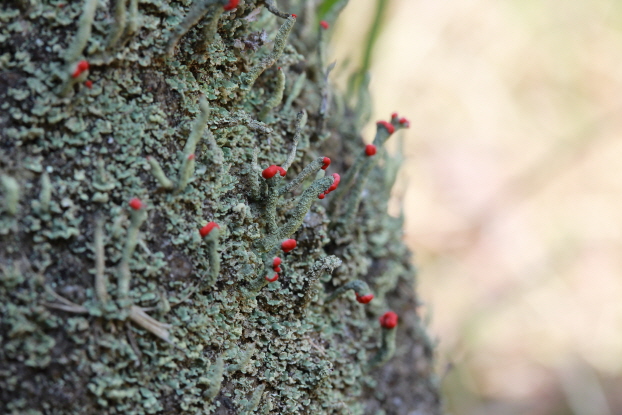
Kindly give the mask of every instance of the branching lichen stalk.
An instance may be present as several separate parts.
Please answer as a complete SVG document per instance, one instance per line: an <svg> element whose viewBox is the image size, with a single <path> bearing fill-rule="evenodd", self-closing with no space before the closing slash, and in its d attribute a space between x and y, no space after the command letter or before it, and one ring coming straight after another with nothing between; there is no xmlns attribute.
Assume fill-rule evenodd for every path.
<svg viewBox="0 0 622 415"><path fill-rule="evenodd" d="M112 49L117 43L123 34L125 30L126 26L127 12L126 5L126 0L116 0L115 3L114 13L114 17L115 21L112 28L107 41L107 48Z"/></svg>
<svg viewBox="0 0 622 415"><path fill-rule="evenodd" d="M96 220L94 239L95 263L95 290L98 301L99 301L104 305L109 301L108 288L108 283L105 274L105 262L103 220L101 218Z"/></svg>
<svg viewBox="0 0 622 415"><path fill-rule="evenodd" d="M291 165L294 161L296 157L296 153L299 141L302 135L302 131L307 121L307 112L303 110L298 112L296 118L296 127L292 147L286 160L281 166L287 171Z"/></svg>
<svg viewBox="0 0 622 415"><path fill-rule="evenodd" d="M50 204L52 193L52 185L48 173L44 172L41 176L41 190L39 194L39 198L40 208L41 212L48 212Z"/></svg>
<svg viewBox="0 0 622 415"><path fill-rule="evenodd" d="M170 190L174 188L174 184L165 174L162 168L158 162L154 157L149 156L147 159L151 169L151 172L154 176L158 182L161 187L165 189Z"/></svg>
<svg viewBox="0 0 622 415"><path fill-rule="evenodd" d="M220 231L218 228L214 228L204 239L207 246L207 250L209 261L209 271L206 279L202 283L202 288L212 287L216 282L220 273L220 264L219 245L218 241L220 236Z"/></svg>
<svg viewBox="0 0 622 415"><path fill-rule="evenodd" d="M200 38L196 47L196 53L205 53L208 47L212 42L217 31L220 18L224 12L224 8L219 7L214 8L209 21L204 26Z"/></svg>
<svg viewBox="0 0 622 415"><path fill-rule="evenodd" d="M207 401L211 401L217 394L219 392L221 383L222 383L224 372L224 359L220 355L210 369L208 376L209 381L207 389L203 392L203 396Z"/></svg>
<svg viewBox="0 0 622 415"><path fill-rule="evenodd" d="M333 301L338 297L344 293L350 290L354 291L355 293L362 294L367 294L371 292L368 286L364 281L359 280L355 280L347 283L340 287L336 290L324 300L324 303L329 303Z"/></svg>
<svg viewBox="0 0 622 415"><path fill-rule="evenodd" d="M274 233L255 242L255 246L259 252L266 252L278 245L280 241L294 234L301 224L313 201L317 200L318 194L325 192L334 181L333 177L325 177L314 182L303 192L299 199L298 203L291 214L291 218Z"/></svg>
<svg viewBox="0 0 622 415"><path fill-rule="evenodd" d="M369 361L367 365L367 370L375 368L384 364L394 355L395 351L396 334L397 330L394 328L388 329L382 327L381 342L379 349L373 357Z"/></svg>
<svg viewBox="0 0 622 415"><path fill-rule="evenodd" d="M280 104L282 100L285 87L285 77L284 72L282 68L278 68L277 73L277 82L273 94L267 102L264 105L258 116L259 121L264 121L271 110Z"/></svg>
<svg viewBox="0 0 622 415"><path fill-rule="evenodd" d="M266 9L276 16L287 19L290 15L290 14L280 11L277 7L275 0L264 0L264 2Z"/></svg>
<svg viewBox="0 0 622 415"><path fill-rule="evenodd" d="M289 15L279 30L275 38L272 52L264 58L242 77L242 87L245 89L250 89L254 84L257 79L265 70L271 66L278 60L286 46L289 35L296 21L296 17Z"/></svg>
<svg viewBox="0 0 622 415"><path fill-rule="evenodd" d="M2 175L0 179L3 189L4 205L4 209L6 213L12 216L16 215L18 211L19 206L20 192L20 188L18 182L14 178L7 175Z"/></svg>
<svg viewBox="0 0 622 415"><path fill-rule="evenodd" d="M138 4L139 0L130 0L129 15L127 22L126 29L124 35L127 39L132 36L137 32L140 24L140 15L138 11Z"/></svg>
<svg viewBox="0 0 622 415"><path fill-rule="evenodd" d="M172 56L175 47L181 38L183 36L194 26L198 23L201 19L210 9L214 9L222 4L222 0L195 0L183 21L177 26L172 31L166 46L166 53L171 56Z"/></svg>
<svg viewBox="0 0 622 415"><path fill-rule="evenodd" d="M98 0L85 0L82 13L78 23L78 29L71 44L65 52L65 62L70 65L77 61L82 54L84 49L86 46L91 35L91 30L94 18L95 12L99 2Z"/></svg>
<svg viewBox="0 0 622 415"><path fill-rule="evenodd" d="M278 189L278 195L283 195L286 193L296 190L306 179L312 175L317 173L322 167L324 163L324 157L318 157L310 163L292 180L288 183L282 187Z"/></svg>
<svg viewBox="0 0 622 415"><path fill-rule="evenodd" d="M333 193L329 206L329 210L333 212L337 213L343 198L347 194L354 183L355 178L360 180L362 177L364 182L375 164L376 160L375 158L367 156L363 150L357 156L351 167L346 172L342 177L339 188ZM377 126L377 130L375 138L373 142L376 147L381 148L390 136L389 132L382 126ZM365 173L359 174L364 169Z"/></svg>
<svg viewBox="0 0 622 415"><path fill-rule="evenodd" d="M121 262L119 266L118 291L117 296L119 300L126 301L129 295L131 276L129 265L130 260L133 254L138 241L139 228L146 219L147 218L147 214L144 208L142 209L132 210L131 214L130 225L127 231L126 241L122 256Z"/></svg>
<svg viewBox="0 0 622 415"><path fill-rule="evenodd" d="M290 90L285 103L283 107L282 111L285 112L289 111L294 101L301 93L305 84L307 77L305 72L302 72L296 79L293 84Z"/></svg>
<svg viewBox="0 0 622 415"><path fill-rule="evenodd" d="M307 277L303 291L303 297L301 305L301 309L306 310L306 309L311 301L317 294L319 290L317 282L324 273L332 274L336 268L342 265L343 261L334 255L332 255L316 260L307 274Z"/></svg>

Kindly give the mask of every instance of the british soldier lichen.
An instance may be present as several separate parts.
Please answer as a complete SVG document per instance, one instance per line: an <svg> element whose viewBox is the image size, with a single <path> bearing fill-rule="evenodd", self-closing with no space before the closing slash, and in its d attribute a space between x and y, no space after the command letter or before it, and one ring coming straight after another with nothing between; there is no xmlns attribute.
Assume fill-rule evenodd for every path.
<svg viewBox="0 0 622 415"><path fill-rule="evenodd" d="M333 2L327 10L304 0L199 0L175 2L166 0L83 0L75 2L9 2L0 8L0 70L0 368L0 413L202 414L227 412L276 414L364 412L368 407L394 411L393 402L380 396L389 386L372 384L382 378L375 369L364 373L370 361L386 361L386 352L376 360L378 342L383 343L375 319L389 306L407 317L392 332L404 350L422 350L416 377L424 389L434 390L425 367L431 352L413 309L413 274L404 245L399 240L401 220L386 216L386 201L394 171L377 162L388 157L380 143L371 158L357 132L359 116L346 107L344 98L331 88L323 57L316 58L331 32L320 28L320 18L332 24L346 1ZM323 300L352 281L359 281L353 299ZM419 410L417 402L410 393L401 395L410 410ZM409 123L396 115L389 124L398 129ZM398 346L393 359L404 361ZM362 158L351 165L351 154Z"/></svg>

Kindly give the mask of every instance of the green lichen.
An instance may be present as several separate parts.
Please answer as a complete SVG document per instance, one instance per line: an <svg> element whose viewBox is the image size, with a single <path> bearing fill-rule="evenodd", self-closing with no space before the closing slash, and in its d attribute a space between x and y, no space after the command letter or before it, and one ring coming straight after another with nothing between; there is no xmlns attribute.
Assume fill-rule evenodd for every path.
<svg viewBox="0 0 622 415"><path fill-rule="evenodd" d="M277 83L273 95L265 104L258 116L259 120L264 121L267 116L272 109L279 105L282 99L285 86L285 76L283 70L280 68L278 68L277 75Z"/></svg>
<svg viewBox="0 0 622 415"><path fill-rule="evenodd" d="M381 343L377 352L369 361L367 367L368 370L384 364L394 355L396 346L396 329L392 329L382 328L382 338Z"/></svg>
<svg viewBox="0 0 622 415"><path fill-rule="evenodd" d="M250 89L254 84L258 77L268 68L276 63L276 62L281 56L286 47L288 38L296 21L296 17L290 15L279 29L276 35L272 52L255 64L248 73L244 75L242 86L245 89Z"/></svg>
<svg viewBox="0 0 622 415"><path fill-rule="evenodd" d="M221 9L224 2L151 1L9 2L0 8L0 173L2 180L0 207L0 414L206 414L211 413L320 414L440 413L432 366L432 347L416 311L413 265L400 239L402 220L385 214L395 170L384 152L366 174L365 190L370 196L358 202L347 231L336 233L340 213L332 213L327 203L336 193L317 199L333 182L332 172L347 173L363 144L357 128L360 117L345 105L343 96L327 82L328 69L318 62L317 23L301 16L314 2L281 0L275 16L273 2L245 0L215 20L208 4ZM395 354L386 364L365 372L382 342L376 318L389 308L400 314ZM325 305L325 296L352 280L366 281L376 298L367 306L340 298ZM247 296L256 281L263 281L281 238L295 237L299 247L284 255L278 280ZM270 183L261 177L261 167L280 163L289 167L287 175ZM200 239L199 230L208 220L220 224L218 243ZM71 68L81 58L90 61L90 70L72 79ZM275 101L283 84L291 85L285 106ZM145 203L145 208L132 212L127 205L134 196ZM333 159L325 178L321 170L324 156ZM194 153L192 169L182 164ZM353 183L341 201L352 196Z"/></svg>
<svg viewBox="0 0 622 415"><path fill-rule="evenodd" d="M357 280L349 282L338 288L335 292L331 294L325 299L325 303L329 303L333 301L338 297L344 293L350 290L354 291L358 296L358 294L365 295L370 293L370 290L367 284L363 281Z"/></svg>
<svg viewBox="0 0 622 415"><path fill-rule="evenodd" d="M4 175L0 179L0 183L3 189L3 202L4 212L9 215L14 216L17 212L19 207L20 189L18 182L12 177Z"/></svg>
<svg viewBox="0 0 622 415"><path fill-rule="evenodd" d="M126 300L129 294L130 288L131 273L129 263L132 257L138 242L138 233L141 226L147 218L147 213L144 207L132 208L130 224L127 233L126 240L119 268L118 291L117 297L121 300Z"/></svg>

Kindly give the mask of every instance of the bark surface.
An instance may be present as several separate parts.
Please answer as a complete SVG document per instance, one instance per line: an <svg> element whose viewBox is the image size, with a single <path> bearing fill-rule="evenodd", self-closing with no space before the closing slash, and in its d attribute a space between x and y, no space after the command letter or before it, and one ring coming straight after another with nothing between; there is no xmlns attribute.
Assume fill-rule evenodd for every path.
<svg viewBox="0 0 622 415"><path fill-rule="evenodd" d="M111 1L12 0L0 7L0 414L436 414L441 412L433 367L433 346L417 313L414 270L408 250L401 241L402 219L387 215L387 204L398 163L379 148L378 162L366 182L362 196L345 194L342 205L361 199L352 224L336 226L345 210L329 209L330 193L303 212L296 206L316 177L311 174L298 189L271 200L270 184L260 173L268 166L285 164L291 153L295 156L286 176L273 179L282 187L320 156L332 158L326 174L345 173L365 146L358 132L362 115L350 109L344 97L329 86L321 53L328 33L322 33L309 1L279 1L280 17L269 11L259 0L242 0L233 10L223 10L228 1L115 0ZM394 356L383 366L367 368L382 343L378 317L390 309L399 314ZM277 247L264 254L254 244L304 212L302 223L292 237L298 246L287 254ZM365 281L375 296L369 304L359 304L351 291L325 305L324 298L353 279ZM278 281L264 284L262 278L273 276L273 256L282 258ZM211 220L219 226L203 239L198 231Z"/></svg>

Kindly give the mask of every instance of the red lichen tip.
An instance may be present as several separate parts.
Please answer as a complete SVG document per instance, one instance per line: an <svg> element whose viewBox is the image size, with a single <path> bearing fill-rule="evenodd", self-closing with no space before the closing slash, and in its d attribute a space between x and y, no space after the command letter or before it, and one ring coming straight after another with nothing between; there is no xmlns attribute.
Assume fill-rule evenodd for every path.
<svg viewBox="0 0 622 415"><path fill-rule="evenodd" d="M409 128L410 124L409 120L403 117L398 120L399 124L404 128Z"/></svg>
<svg viewBox="0 0 622 415"><path fill-rule="evenodd" d="M278 171L282 177L286 175L287 171L283 168L279 166L276 166L276 167Z"/></svg>
<svg viewBox="0 0 622 415"><path fill-rule="evenodd" d="M229 2L222 8L226 11L229 11L234 9L238 6L239 2L239 0L229 0Z"/></svg>
<svg viewBox="0 0 622 415"><path fill-rule="evenodd" d="M322 20L321 22L320 20L320 25L323 29L327 30L329 27L329 23L324 20Z"/></svg>
<svg viewBox="0 0 622 415"><path fill-rule="evenodd" d="M336 190L340 182L340 175L337 173L333 173L332 175L334 180L333 184L325 191L325 194L328 194L333 191Z"/></svg>
<svg viewBox="0 0 622 415"><path fill-rule="evenodd" d="M287 253L293 250L297 245L297 243L295 239L288 239L284 241L283 241L281 245L282 250L286 253Z"/></svg>
<svg viewBox="0 0 622 415"><path fill-rule="evenodd" d="M274 282L278 280L278 273L275 273L273 277L271 279L267 274L265 278L268 282Z"/></svg>
<svg viewBox="0 0 622 415"><path fill-rule="evenodd" d="M391 114L391 119L394 120L392 119L396 119L398 118L398 114L399 113L395 112Z"/></svg>
<svg viewBox="0 0 622 415"><path fill-rule="evenodd" d="M331 159L327 157L324 157L323 160L323 164L321 168L322 170L326 170L329 166L331 162Z"/></svg>
<svg viewBox="0 0 622 415"><path fill-rule="evenodd" d="M294 18L297 18L297 16L298 15L294 14L289 15Z"/></svg>
<svg viewBox="0 0 622 415"><path fill-rule="evenodd" d="M318 195L318 199L323 199L325 198L325 194L327 193L321 193Z"/></svg>
<svg viewBox="0 0 622 415"><path fill-rule="evenodd" d="M90 66L87 60L81 60L79 61L78 61L73 72L71 76L75 78L79 77L83 72L88 70Z"/></svg>
<svg viewBox="0 0 622 415"><path fill-rule="evenodd" d="M373 156L376 154L377 150L376 146L372 144L367 144L365 148L365 154L369 157Z"/></svg>
<svg viewBox="0 0 622 415"><path fill-rule="evenodd" d="M398 316L395 312L391 311L388 311L379 318L380 323L383 328L389 329L393 329L397 325L398 321Z"/></svg>
<svg viewBox="0 0 622 415"><path fill-rule="evenodd" d="M279 257L275 257L273 260L273 267L279 267L282 262L281 258Z"/></svg>
<svg viewBox="0 0 622 415"><path fill-rule="evenodd" d="M274 267L273 270L274 271L277 273L280 273L282 271L281 267Z"/></svg>
<svg viewBox="0 0 622 415"><path fill-rule="evenodd" d="M199 231L201 237L203 238L207 236L214 228L218 228L219 230L219 226L214 222L209 222L208 224L202 227Z"/></svg>
<svg viewBox="0 0 622 415"><path fill-rule="evenodd" d="M362 295L358 295L360 294L356 293L356 301L362 304L366 304L370 302L374 297L374 295L372 294Z"/></svg>
<svg viewBox="0 0 622 415"><path fill-rule="evenodd" d="M193 153L187 156L187 160L189 160L190 161L195 159L195 154Z"/></svg>
<svg viewBox="0 0 622 415"><path fill-rule="evenodd" d="M269 179L275 176L278 171L278 169L276 165L272 165L267 168L263 170L262 175L263 178L268 179Z"/></svg>
<svg viewBox="0 0 622 415"><path fill-rule="evenodd" d="M93 83L91 80L88 80L84 82L84 84L87 88L92 89Z"/></svg>
<svg viewBox="0 0 622 415"><path fill-rule="evenodd" d="M143 208L144 206L143 202L138 198L132 198L129 202L129 206L134 210L139 210Z"/></svg>
<svg viewBox="0 0 622 415"><path fill-rule="evenodd" d="M386 121L378 121L377 124L377 126L381 126L385 128L389 133L389 134L393 134L395 130L395 127L390 123Z"/></svg>

